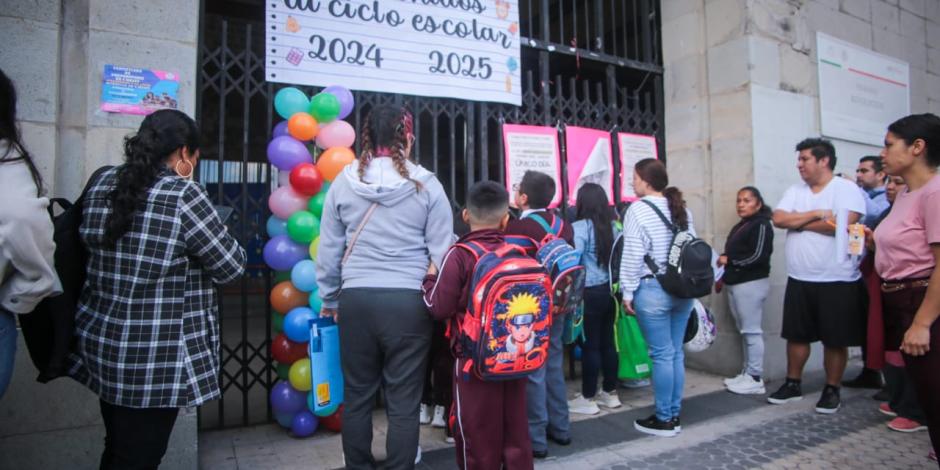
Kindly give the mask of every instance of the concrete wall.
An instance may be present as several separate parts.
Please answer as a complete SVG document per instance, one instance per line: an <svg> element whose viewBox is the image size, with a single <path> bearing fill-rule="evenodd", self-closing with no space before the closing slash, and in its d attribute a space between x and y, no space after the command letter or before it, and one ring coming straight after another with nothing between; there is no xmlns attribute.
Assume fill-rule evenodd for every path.
<svg viewBox="0 0 940 470"><path fill-rule="evenodd" d="M820 134L815 35L819 31L907 62L911 65L911 112L940 112L940 0L663 0L663 52L665 73L666 139L671 181L684 190L700 233L720 251L730 227L737 221L734 209L736 190L751 183L762 189L770 205L776 204L786 187L798 181L793 146L803 137ZM777 231L771 278L773 289L765 306L766 376L777 379L785 374L785 344L780 338L783 290L786 278L783 250L784 232ZM729 313L724 293L708 300L719 321L719 338L709 351L689 357L689 363L694 367L725 374L734 374L741 368L741 342ZM859 157L880 151L876 148L835 139L839 161L837 171L852 173ZM818 353L808 367L821 367Z"/></svg>
<svg viewBox="0 0 940 470"><path fill-rule="evenodd" d="M166 70L180 72L180 107L191 115L195 113L199 0L157 0L146 2L131 0L4 0L0 9L0 67L14 80L19 94L18 114L25 143L40 167L49 195L75 199L90 174L101 165L119 163L122 159L122 138L138 128L142 117L104 113L99 108L102 75L105 64ZM102 447L103 430L98 413L97 397L68 378L44 386L34 381L36 373L21 342L13 382L0 404L0 468L96 468ZM165 462L167 468L197 468L196 413L192 411L180 415Z"/></svg>

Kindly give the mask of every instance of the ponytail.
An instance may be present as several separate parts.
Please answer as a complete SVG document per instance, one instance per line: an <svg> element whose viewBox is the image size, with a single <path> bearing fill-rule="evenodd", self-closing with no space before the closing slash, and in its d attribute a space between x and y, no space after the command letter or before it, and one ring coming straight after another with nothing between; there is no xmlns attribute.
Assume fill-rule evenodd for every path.
<svg viewBox="0 0 940 470"><path fill-rule="evenodd" d="M686 205L681 192L677 187L667 187L663 192L663 196L667 199L668 207L670 211L673 224L677 226L681 230L687 230L689 223L688 215L686 209Z"/></svg>

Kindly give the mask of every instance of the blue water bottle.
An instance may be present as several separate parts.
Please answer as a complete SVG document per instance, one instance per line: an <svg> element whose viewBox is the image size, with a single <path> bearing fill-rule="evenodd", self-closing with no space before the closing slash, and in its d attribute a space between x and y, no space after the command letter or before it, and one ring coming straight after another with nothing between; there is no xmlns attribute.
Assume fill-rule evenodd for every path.
<svg viewBox="0 0 940 470"><path fill-rule="evenodd" d="M309 354L311 365L313 411L315 415L323 417L333 414L342 403L344 398L343 391L344 386L340 358L338 327L330 317L322 317L310 320Z"/></svg>

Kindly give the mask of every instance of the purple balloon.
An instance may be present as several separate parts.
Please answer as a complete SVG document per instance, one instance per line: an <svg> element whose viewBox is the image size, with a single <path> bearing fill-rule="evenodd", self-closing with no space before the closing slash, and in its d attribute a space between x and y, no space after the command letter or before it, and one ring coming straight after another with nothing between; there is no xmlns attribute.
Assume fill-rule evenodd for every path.
<svg viewBox="0 0 940 470"><path fill-rule="evenodd" d="M336 85L326 87L323 91L334 95L340 103L340 112L336 119L343 119L348 116L352 112L354 105L354 99L350 90L342 86Z"/></svg>
<svg viewBox="0 0 940 470"><path fill-rule="evenodd" d="M318 426L318 420L316 416L307 410L305 410L296 414L293 418L291 425L291 432L297 437L307 437L315 433Z"/></svg>
<svg viewBox="0 0 940 470"><path fill-rule="evenodd" d="M267 148L267 155L270 162L277 168L288 172L301 163L313 163L313 159L305 145L300 141L289 136L280 136L272 139Z"/></svg>
<svg viewBox="0 0 940 470"><path fill-rule="evenodd" d="M286 381L279 381L272 389L270 396L272 410L278 413L297 413L306 408L306 394L295 389Z"/></svg>
<svg viewBox="0 0 940 470"><path fill-rule="evenodd" d="M298 262L309 257L308 248L293 241L286 235L280 235L272 238L266 243L263 249L263 259L271 268L277 271L289 271Z"/></svg>
<svg viewBox="0 0 940 470"><path fill-rule="evenodd" d="M272 134L272 139L280 136L289 136L288 127L288 122L289 121L285 120L278 123L274 128Z"/></svg>

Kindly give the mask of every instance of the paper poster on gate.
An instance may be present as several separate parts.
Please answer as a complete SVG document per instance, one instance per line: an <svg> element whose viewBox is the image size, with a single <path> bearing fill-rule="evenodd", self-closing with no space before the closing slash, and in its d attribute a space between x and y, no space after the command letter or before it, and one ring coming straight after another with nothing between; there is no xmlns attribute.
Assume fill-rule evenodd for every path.
<svg viewBox="0 0 940 470"><path fill-rule="evenodd" d="M658 149L655 137L647 135L627 133L618 133L617 135L620 152L621 184L621 190L620 201L635 201L637 198L633 186L633 170L636 163L643 159L652 158L658 158Z"/></svg>
<svg viewBox="0 0 940 470"><path fill-rule="evenodd" d="M614 179L613 162L609 131L567 126L565 131L566 139L568 198L568 203L573 206L576 202L577 192L583 184L592 183L600 185L608 195L609 204L614 204L613 183Z"/></svg>
<svg viewBox="0 0 940 470"><path fill-rule="evenodd" d="M561 161L557 130L553 127L508 124L504 124L502 129L503 135L505 162L505 177L506 187L510 194L511 203L514 194L526 171L532 170L547 174L554 179L557 190L550 206L552 208L557 207L561 202L561 190L562 184Z"/></svg>

